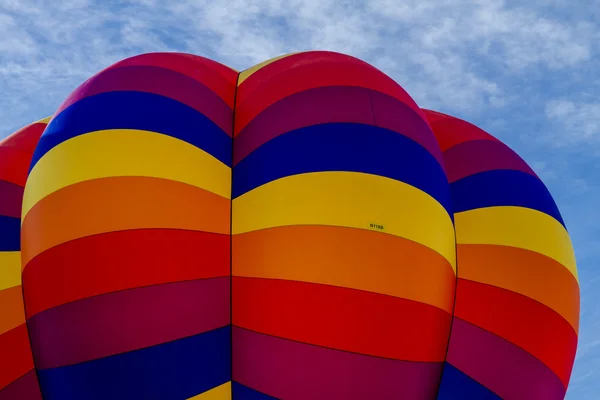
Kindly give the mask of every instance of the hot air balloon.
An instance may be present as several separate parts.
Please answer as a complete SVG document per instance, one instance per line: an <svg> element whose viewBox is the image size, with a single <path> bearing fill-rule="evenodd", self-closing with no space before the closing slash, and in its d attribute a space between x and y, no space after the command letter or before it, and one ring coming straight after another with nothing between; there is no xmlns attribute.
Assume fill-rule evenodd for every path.
<svg viewBox="0 0 600 400"><path fill-rule="evenodd" d="M0 302L14 322L0 316L0 349L8 349L0 362L0 399L26 399L16 391L19 376L26 376L32 399L347 399L562 399L566 394L577 345L579 290L574 252L563 219L546 186L522 158L496 138L464 120L421 108L398 83L368 63L347 55L325 51L311 51L278 57L241 72L203 57L179 53L149 53L122 60L85 81L60 106L41 135L27 142L28 158L3 158L2 173L22 171L16 185L25 186L3 210L3 251L18 252L2 258L11 275L0 274L0 289L14 288L16 295ZM13 350L6 333L20 328L19 350Z"/></svg>

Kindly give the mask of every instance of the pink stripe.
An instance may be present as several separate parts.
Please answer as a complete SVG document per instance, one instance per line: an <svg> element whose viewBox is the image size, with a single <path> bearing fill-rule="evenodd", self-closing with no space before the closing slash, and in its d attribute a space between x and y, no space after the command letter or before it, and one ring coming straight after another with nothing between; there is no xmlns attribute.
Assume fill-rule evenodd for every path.
<svg viewBox="0 0 600 400"><path fill-rule="evenodd" d="M17 218L21 219L21 213L24 188L11 182L0 180L0 215Z"/></svg>
<svg viewBox="0 0 600 400"><path fill-rule="evenodd" d="M481 172L495 170L515 170L527 173L537 177L533 170L525 163L525 161L506 145L500 142L488 140L471 140L452 147L443 154L446 166L448 178L451 183L465 177Z"/></svg>
<svg viewBox="0 0 600 400"><path fill-rule="evenodd" d="M453 323L447 361L460 370L505 399L517 399L529 400L534 399L563 400L566 390L559 378L539 360L513 344L489 332L456 317Z"/></svg>
<svg viewBox="0 0 600 400"><path fill-rule="evenodd" d="M444 169L444 164L442 154L436 138L428 124L421 114L416 113L412 108L392 97L376 91L371 90L371 95L376 124L378 126L400 133L418 143L431 153L436 159Z"/></svg>
<svg viewBox="0 0 600 400"><path fill-rule="evenodd" d="M40 389L38 383L36 374L34 370L32 370L17 380L13 382L0 391L0 400L42 400Z"/></svg>
<svg viewBox="0 0 600 400"><path fill-rule="evenodd" d="M89 80L75 91L60 107L55 114L56 115L71 105L83 99L97 94L115 91L135 91L158 94L176 100L197 110L216 124L231 137L232 123L232 109L217 94L201 83L189 77L165 68L150 66L124 66L126 67L111 68Z"/></svg>
<svg viewBox="0 0 600 400"><path fill-rule="evenodd" d="M68 365L143 348L198 334L225 326L230 323L230 285L229 277L224 277L158 285L126 290L93 297L59 306L37 314L28 321L33 352L37 367L43 369Z"/></svg>
<svg viewBox="0 0 600 400"><path fill-rule="evenodd" d="M234 155L234 165L263 144L276 137L290 131L308 126L326 123L343 122L373 124L373 114L368 90L363 88L342 86L324 87L307 90L288 96L267 108L252 120L235 138Z"/></svg>
<svg viewBox="0 0 600 400"><path fill-rule="evenodd" d="M442 363L408 362L362 355L310 345L261 334L240 328L233 327L233 379L244 385L274 397L288 399L343 399L347 400L362 399L434 399L442 369Z"/></svg>

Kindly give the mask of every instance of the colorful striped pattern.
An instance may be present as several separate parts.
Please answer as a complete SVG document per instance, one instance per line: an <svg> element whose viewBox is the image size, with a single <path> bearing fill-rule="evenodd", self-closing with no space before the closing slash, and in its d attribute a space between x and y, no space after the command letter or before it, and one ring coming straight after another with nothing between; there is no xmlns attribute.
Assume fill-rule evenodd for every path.
<svg viewBox="0 0 600 400"><path fill-rule="evenodd" d="M306 399L403 399L412 400L563 399L568 384L576 348L579 322L579 287L573 249L562 217L545 185L518 155L492 136L465 121L420 108L399 85L369 64L344 54L317 51L283 55L240 72L199 56L177 53L150 53L123 60L94 75L67 98L44 130L47 119L33 124L0 143L0 400L151 399L239 400Z"/></svg>
<svg viewBox="0 0 600 400"><path fill-rule="evenodd" d="M37 143L47 125L49 117L29 125L0 141L0 400L37 400L41 399L30 346L23 302L23 293L21 275L21 256L20 225L23 194L29 166Z"/></svg>
<svg viewBox="0 0 600 400"><path fill-rule="evenodd" d="M242 74L237 92L234 130L232 279L233 381L267 398L302 399L433 398L440 377L450 325L455 281L455 247L448 186L435 138L416 104L396 83L370 65L349 56L328 52L308 52L281 57ZM254 398L242 394L239 399Z"/></svg>
<svg viewBox="0 0 600 400"><path fill-rule="evenodd" d="M458 277L453 324L444 374L438 399L563 399L567 388L576 351L579 320L579 288L572 246L559 211L545 186L527 164L504 144L467 122L436 112L424 111L442 149L451 189L456 225Z"/></svg>
<svg viewBox="0 0 600 400"><path fill-rule="evenodd" d="M41 138L34 154L23 202L23 274L25 303L34 357L44 399L143 399L190 398L204 393L206 398L229 399L231 374L230 281L230 211L233 104L237 72L212 61L191 55L157 53L134 57L111 66L81 85L60 107Z"/></svg>

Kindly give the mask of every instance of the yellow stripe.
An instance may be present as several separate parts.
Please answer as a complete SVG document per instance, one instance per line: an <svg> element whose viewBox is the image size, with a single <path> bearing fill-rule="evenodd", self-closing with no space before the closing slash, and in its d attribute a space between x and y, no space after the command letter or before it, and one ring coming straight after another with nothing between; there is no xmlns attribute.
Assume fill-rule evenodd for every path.
<svg viewBox="0 0 600 400"><path fill-rule="evenodd" d="M92 132L68 140L55 147L45 154L35 166L30 174L25 188L22 214L23 218L34 205L48 195L64 187L80 182L104 177L123 176L141 176L162 178L189 184L206 190L226 198L230 198L231 184L231 169L208 153L186 142L166 135L147 131L118 129Z"/></svg>
<svg viewBox="0 0 600 400"><path fill-rule="evenodd" d="M195 396L188 399L189 400L232 400L231 389L231 381L221 385L208 391Z"/></svg>
<svg viewBox="0 0 600 400"><path fill-rule="evenodd" d="M21 285L22 280L21 275L21 256L19 251L11 251L9 252L0 252L0 290L2 290Z"/></svg>
<svg viewBox="0 0 600 400"><path fill-rule="evenodd" d="M476 209L455 214L457 244L489 244L502 245L520 248L536 252L547 256L557 261L567 268L577 279L577 271L575 257L570 238L566 230L557 220L546 214L533 209L505 206Z"/></svg>
<svg viewBox="0 0 600 400"><path fill-rule="evenodd" d="M37 121L32 124L41 123L47 124L50 120L51 120L52 116L51 116L44 118Z"/></svg>
<svg viewBox="0 0 600 400"><path fill-rule="evenodd" d="M296 175L270 182L233 200L233 235L271 227L295 225L321 225L342 226L376 230L415 241L432 249L446 258L455 270L455 254L454 229L450 218L442 206L426 193L407 184L380 176L350 172L320 172Z"/></svg>
<svg viewBox="0 0 600 400"><path fill-rule="evenodd" d="M238 83L238 87L242 82L248 78L254 73L260 69L276 61L281 59L299 53L288 53L290 54L285 54L268 60L258 64L241 72L239 75Z"/></svg>

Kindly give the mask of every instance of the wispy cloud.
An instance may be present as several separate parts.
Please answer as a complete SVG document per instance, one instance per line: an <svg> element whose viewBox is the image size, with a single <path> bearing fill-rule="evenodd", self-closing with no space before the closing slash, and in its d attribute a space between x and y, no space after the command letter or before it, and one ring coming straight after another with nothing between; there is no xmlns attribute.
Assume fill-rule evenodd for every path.
<svg viewBox="0 0 600 400"><path fill-rule="evenodd" d="M123 58L148 51L181 51L203 55L241 69L283 53L313 49L325 49L348 53L372 63L398 81L421 106L447 112L472 121L513 146L542 176L559 204L573 238L578 256L583 295L581 342L569 399L588 399L600 389L600 364L598 296L600 251L594 239L600 236L600 215L596 209L600 199L600 161L600 64L599 60L600 10L596 0L526 0L351 0L60 0L0 0L0 138L25 124L51 114L76 86L99 70Z"/></svg>

